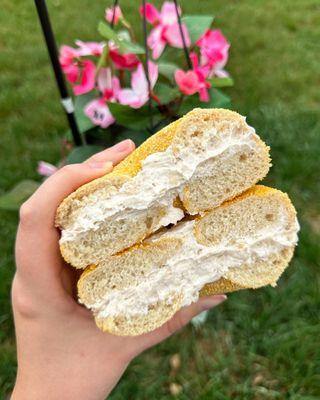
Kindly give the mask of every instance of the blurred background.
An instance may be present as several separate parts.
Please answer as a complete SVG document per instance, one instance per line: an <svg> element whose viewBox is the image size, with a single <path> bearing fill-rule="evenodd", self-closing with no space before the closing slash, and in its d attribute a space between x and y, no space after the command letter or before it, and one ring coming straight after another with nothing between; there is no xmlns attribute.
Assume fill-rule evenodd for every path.
<svg viewBox="0 0 320 400"><path fill-rule="evenodd" d="M280 280L277 289L267 288L230 294L227 303L210 313L207 323L198 330L190 326L164 343L140 356L128 369L110 399L223 399L280 399L311 400L320 398L320 279L319 275L320 195L319 165L320 143L320 4L318 0L204 0L197 2L182 0L181 4L184 14L215 14L214 28L221 28L231 44L228 69L235 82L234 87L223 90L232 98L233 109L247 116L249 122L270 147L274 166L265 183L288 192L298 210L298 216L301 224L300 243L290 267ZM2 0L0 16L0 195L23 179L39 179L36 169L39 159L55 164L60 156L60 143L67 127L33 2L20 0ZM14 383L16 364L14 334L10 304L10 284L14 271L13 249L17 222L17 212L0 211L0 398L6 398ZM110 2L86 0L48 0L48 5L58 43L73 45L74 39L97 40L96 26ZM139 1L125 0L120 3L132 23L142 24L137 11ZM163 2L153 1L157 6Z"/></svg>

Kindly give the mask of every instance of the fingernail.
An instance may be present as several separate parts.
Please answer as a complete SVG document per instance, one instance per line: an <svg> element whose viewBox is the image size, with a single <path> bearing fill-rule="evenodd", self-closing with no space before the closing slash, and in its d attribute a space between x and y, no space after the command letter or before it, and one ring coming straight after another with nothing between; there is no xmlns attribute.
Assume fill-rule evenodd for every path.
<svg viewBox="0 0 320 400"><path fill-rule="evenodd" d="M114 150L118 152L123 152L132 148L133 146L133 142L129 139L127 139L117 144L112 147L113 149Z"/></svg>
<svg viewBox="0 0 320 400"><path fill-rule="evenodd" d="M205 311L206 310L211 309L211 308L216 306L220 304L226 300L227 298L227 296L223 294L219 295L217 295L201 299L202 305Z"/></svg>
<svg viewBox="0 0 320 400"><path fill-rule="evenodd" d="M107 162L103 161L99 162L97 161L93 161L88 163L89 166L94 169L98 169L102 170L109 171L113 168L113 166L112 162L108 161Z"/></svg>

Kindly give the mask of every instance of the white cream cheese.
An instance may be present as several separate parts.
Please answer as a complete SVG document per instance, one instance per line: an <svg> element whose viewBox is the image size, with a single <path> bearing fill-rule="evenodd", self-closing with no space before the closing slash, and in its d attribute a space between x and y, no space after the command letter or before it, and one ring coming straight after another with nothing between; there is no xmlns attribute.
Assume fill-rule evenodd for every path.
<svg viewBox="0 0 320 400"><path fill-rule="evenodd" d="M177 154L173 153L171 145L166 151L150 154L142 163L142 167L138 174L125 184L115 193L110 196L103 196L100 189L86 197L86 205L80 208L71 225L62 231L61 242L72 241L82 234L90 230L97 230L107 218L123 219L123 210L133 215L144 211L153 205L165 206L168 210L158 227L175 223L183 217L183 213L172 206L172 202L180 192L184 184L196 173L197 169L202 163L224 153L227 157L243 149L256 149L255 129L247 125L247 131L240 133L237 124L230 122L229 132L219 132L214 128L205 132L200 141L191 141L188 146L181 146Z"/></svg>
<svg viewBox="0 0 320 400"><path fill-rule="evenodd" d="M265 259L287 247L291 247L297 243L297 233L299 229L298 220L292 229L286 230L286 222L283 218L272 227L263 229L254 236L242 238L231 244L226 242L210 247L199 244L195 239L193 233L194 221L183 222L171 229L168 233L155 235L150 241L155 241L159 237L168 237L172 236L181 238L183 242L182 248L160 268L153 268L141 283L136 286L121 290L112 291L99 301L93 304L86 304L101 318L116 315L142 315L148 313L148 306L164 300L169 303L175 294L182 294L182 306L186 306L197 300L201 289L205 284L216 281L225 275L230 268L235 268L244 263L253 264L258 260Z"/></svg>

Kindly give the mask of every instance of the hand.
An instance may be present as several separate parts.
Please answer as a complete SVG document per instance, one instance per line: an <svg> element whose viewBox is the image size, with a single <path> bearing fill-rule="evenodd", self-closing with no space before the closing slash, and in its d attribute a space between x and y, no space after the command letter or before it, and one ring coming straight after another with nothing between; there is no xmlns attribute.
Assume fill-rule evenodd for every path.
<svg viewBox="0 0 320 400"><path fill-rule="evenodd" d="M83 163L65 166L45 181L42 185L22 207L16 242L16 260L17 268L12 287L12 300L16 332L18 367L16 383L12 396L13 400L63 399L90 400L104 399L116 384L131 360L146 349L164 340L189 322L195 315L224 301L225 295L203 298L196 303L179 311L172 319L155 331L136 337L118 337L101 331L96 327L91 313L75 301L75 284L79 273L64 262L60 255L58 242L59 232L54 225L55 212L61 201L68 195L80 186L111 171L112 167L126 157L134 148L133 141L126 140L92 157Z"/></svg>

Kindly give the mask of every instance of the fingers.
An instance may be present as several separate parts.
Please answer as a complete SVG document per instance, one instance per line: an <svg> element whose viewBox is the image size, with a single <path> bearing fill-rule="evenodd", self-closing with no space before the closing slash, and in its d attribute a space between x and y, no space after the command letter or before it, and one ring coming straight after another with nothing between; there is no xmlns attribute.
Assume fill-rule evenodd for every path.
<svg viewBox="0 0 320 400"><path fill-rule="evenodd" d="M21 222L24 227L27 225L32 227L34 233L38 225L40 230L47 227L53 227L56 209L63 199L79 187L110 172L113 166L126 157L134 148L134 143L130 140L126 140L106 150L96 154L81 164L74 164L68 165L62 168L44 182L40 187L23 206L21 210Z"/></svg>
<svg viewBox="0 0 320 400"><path fill-rule="evenodd" d="M45 181L21 208L20 213L20 222L17 236L16 247L16 258L18 270L25 267L29 270L32 269L34 273L43 273L44 270L53 271L52 264L58 263L60 256L58 245L59 234L55 228L54 224L56 209L63 199L75 190L82 185L111 171L113 166L128 155L134 148L133 141L127 140L93 156L82 164L74 164L68 165L62 168Z"/></svg>
<svg viewBox="0 0 320 400"><path fill-rule="evenodd" d="M16 242L16 263L18 273L23 275L28 282L33 282L39 287L40 283L46 287L57 278L61 267L61 258L58 245L59 233L54 224L56 210L62 199L82 184L103 175L112 169L112 163L108 162L98 167L96 164L93 168L90 164L73 164L62 168L43 183L30 199L20 208L20 220Z"/></svg>
<svg viewBox="0 0 320 400"><path fill-rule="evenodd" d="M93 163L107 160L112 162L114 166L115 165L119 163L121 161L129 154L135 149L135 145L132 140L128 139L118 143L112 147L98 153L89 158L86 162L87 163Z"/></svg>
<svg viewBox="0 0 320 400"><path fill-rule="evenodd" d="M140 337L141 343L144 348L145 349L158 343L162 341L170 336L182 328L190 322L192 318L204 311L216 307L227 299L227 295L221 294L219 295L202 297L196 302L187 307L183 308L174 315L169 321L159 328L154 331Z"/></svg>

